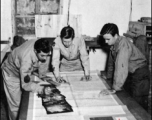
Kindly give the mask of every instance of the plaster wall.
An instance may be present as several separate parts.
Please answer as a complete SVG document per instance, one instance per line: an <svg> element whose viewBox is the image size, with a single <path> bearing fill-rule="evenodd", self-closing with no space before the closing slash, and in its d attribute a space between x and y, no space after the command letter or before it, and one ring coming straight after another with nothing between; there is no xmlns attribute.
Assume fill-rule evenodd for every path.
<svg viewBox="0 0 152 120"><path fill-rule="evenodd" d="M12 38L12 33L13 35L12 30L12 19L11 12L12 14L11 9L11 0L1 0L1 40L4 41L8 41L10 37L11 40ZM4 45L1 45L1 50L5 48L6 45L2 44Z"/></svg>
<svg viewBox="0 0 152 120"><path fill-rule="evenodd" d="M89 35L87 36L95 37L99 34L102 27L105 23L111 22L117 24L119 28L120 34L121 35L127 31L128 27L129 20L136 21L140 19L142 17L151 17L151 0L76 0L71 0L70 7L70 14L77 14L82 15L82 34ZM8 40L9 36L12 40L13 33L12 26L13 21L12 20L12 13L11 4L12 6L11 0L1 0L1 40ZM104 70L107 57L106 52L105 54L102 50L98 50L94 53L91 51L89 55L90 57L90 65L92 70L96 69L100 70ZM67 14L68 12L68 6L69 0L63 0L63 14ZM1 45L1 52L5 47L5 45ZM132 14L131 11L131 1L132 1Z"/></svg>

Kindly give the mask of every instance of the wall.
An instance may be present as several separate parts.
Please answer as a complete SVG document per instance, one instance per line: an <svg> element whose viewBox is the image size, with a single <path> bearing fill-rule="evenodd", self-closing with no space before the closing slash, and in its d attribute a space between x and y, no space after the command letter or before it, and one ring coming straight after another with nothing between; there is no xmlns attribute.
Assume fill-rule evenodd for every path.
<svg viewBox="0 0 152 120"><path fill-rule="evenodd" d="M111 22L117 24L119 28L120 35L124 35L122 34L127 32L129 20L133 20L136 21L138 20L143 16L151 17L151 0L104 0L71 0L70 7L70 14L78 14L82 15L82 34L85 34L92 37L96 37L99 34L102 27L105 23ZM90 59L90 64L91 70L97 70L95 69L101 70L105 70L105 66L107 57L107 55L104 51L97 49L95 53L91 51L89 55ZM68 8L69 0L64 0L63 3L63 14L67 14L68 12ZM131 12L131 1L132 3L132 15Z"/></svg>
<svg viewBox="0 0 152 120"><path fill-rule="evenodd" d="M71 0L70 7L70 14L78 14L82 15L82 34L89 35L87 36L95 37L99 34L102 27L105 23L111 22L115 23L119 26L120 30L120 34L122 34L127 31L128 27L129 16L130 12L130 0L126 0L124 3L124 0L114 0L116 1L108 0ZM105 70L106 62L107 58L107 54L101 49L97 49L96 52L91 51L89 55L90 59L90 69L93 70ZM69 0L64 0L63 5L63 14L67 14L68 13L68 9Z"/></svg>
<svg viewBox="0 0 152 120"><path fill-rule="evenodd" d="M130 20L135 21L136 21L140 19L142 17L151 17L151 0L132 0L132 19Z"/></svg>
<svg viewBox="0 0 152 120"><path fill-rule="evenodd" d="M140 19L142 17L151 17L151 0L107 0L71 0L70 10L70 14L81 14L82 16L82 34L90 35L91 36L95 37L100 32L101 28L105 23L109 22L113 22L117 24L120 30L120 35L127 31L128 27L128 23L130 19L131 3L131 1L132 1L132 13L131 20L136 21ZM67 14L68 12L68 6L69 0L64 0L63 3L63 14Z"/></svg>
<svg viewBox="0 0 152 120"><path fill-rule="evenodd" d="M121 34L127 31L130 11L130 4L131 0L84 0L71 0L70 13L71 14L81 14L82 16L82 34L85 34L94 37L100 32L101 28L105 23L109 22L113 22L117 24L119 26L120 30L120 34ZM7 37L12 37L12 29L11 12L12 14L11 7L11 1L14 1L12 0L1 0L1 39L7 40L9 38ZM151 17L151 0L132 0L132 20L137 20L141 18L139 17L146 16ZM69 0L63 0L63 14L67 14L68 4Z"/></svg>
<svg viewBox="0 0 152 120"><path fill-rule="evenodd" d="M120 30L120 35L121 35L126 32L128 28L128 24L129 20L131 20L136 21L140 19L140 17L151 17L151 0L132 0L132 15L130 19L130 16L131 0L71 0L70 10L70 14L78 14L82 15L82 34L85 34L89 36L94 37L98 35L103 25L108 22L113 22L117 24ZM12 27L11 12L12 14L11 7L11 0L1 0L1 39L4 40L8 40L8 36L12 38ZM99 63L98 61L90 60L93 62L89 63L93 66L98 66L98 64L102 65L97 69L103 69L104 71L106 55L103 51L98 52L90 54L90 58L93 59L97 56L102 56L102 60L100 60L104 62ZM69 0L63 0L63 14L67 14L68 12L68 6ZM94 63L98 63L96 65L94 65ZM4 47L1 47L1 51L2 49ZM96 68L91 68L94 69Z"/></svg>
<svg viewBox="0 0 152 120"><path fill-rule="evenodd" d="M102 27L105 23L112 22L116 23L119 26L120 30L120 34L126 32L128 25L130 10L130 0L92 0L71 0L70 13L71 14L78 14L82 15L82 34L85 34L94 37L98 35ZM68 6L68 1L70 0L64 0L63 10L63 14L67 14L67 7L64 8L64 6Z"/></svg>
<svg viewBox="0 0 152 120"><path fill-rule="evenodd" d="M6 41L9 39L9 36L12 40L12 33L13 35L12 30L12 17L11 12L12 14L11 8L11 4L12 6L11 0L1 0L1 40ZM4 49L5 45L1 45L1 50Z"/></svg>

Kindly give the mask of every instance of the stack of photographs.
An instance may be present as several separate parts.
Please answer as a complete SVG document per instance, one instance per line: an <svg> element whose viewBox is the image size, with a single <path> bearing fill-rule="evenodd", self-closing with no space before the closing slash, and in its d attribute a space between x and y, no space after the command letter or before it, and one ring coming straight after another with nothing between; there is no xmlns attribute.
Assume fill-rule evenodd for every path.
<svg viewBox="0 0 152 120"><path fill-rule="evenodd" d="M71 105L68 105L70 104L66 101L66 97L63 95L61 93L55 86L56 85L46 85L48 86L44 86L44 89L43 94L39 94L38 96L42 98L42 104L46 110L47 114L51 114L60 113L72 112L73 110Z"/></svg>

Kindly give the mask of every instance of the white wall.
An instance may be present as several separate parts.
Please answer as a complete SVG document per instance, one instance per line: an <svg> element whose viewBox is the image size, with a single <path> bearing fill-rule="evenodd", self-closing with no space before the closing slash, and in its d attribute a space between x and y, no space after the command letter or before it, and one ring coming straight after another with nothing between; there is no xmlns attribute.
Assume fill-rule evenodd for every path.
<svg viewBox="0 0 152 120"><path fill-rule="evenodd" d="M96 37L99 34L102 27L105 23L112 22L118 25L120 31L120 35L121 35L126 32L128 28L128 24L130 17L131 0L71 0L70 13L71 14L78 14L82 15L82 34L85 34L92 37ZM1 39L3 40L7 40L10 36L12 40L12 32L11 7L11 0L1 0ZM151 17L151 0L132 0L132 13L131 20L136 21L140 19L142 17ZM101 49L99 53L99 51L95 53L90 53L90 63L93 69L97 69L95 68L99 67L98 69L104 70L105 66L106 55ZM63 0L63 14L67 14L68 12L68 4L69 0ZM97 60L98 59L94 58L99 56L101 56L101 58ZM93 66L98 66L96 67L93 68ZM1 49L1 51L3 47L2 45ZM100 64L101 66L98 65Z"/></svg>
<svg viewBox="0 0 152 120"><path fill-rule="evenodd" d="M130 11L130 6L131 0L71 0L70 13L71 14L81 14L82 16L82 34L85 34L94 37L100 32L101 28L105 23L109 22L113 22L117 24L120 30L120 34L122 35L123 33L127 31L129 19ZM12 14L11 7L11 1L14 1L12 0L1 0L1 39L4 40L8 40L9 37L13 38L12 37L12 29L11 12ZM132 15L131 20L136 21L142 17L151 17L151 0L132 0L133 5L132 6ZM67 14L68 4L69 0L63 0L63 14Z"/></svg>
<svg viewBox="0 0 152 120"><path fill-rule="evenodd" d="M85 34L94 37L98 35L96 34L99 34L102 27L105 23L111 22L115 23L119 26L120 30L120 34L121 34L127 31L129 18L130 10L130 0L92 0L71 0L70 13L71 14L78 14L82 15L82 34ZM63 14L67 14L67 8L69 8L64 6L68 6L68 1L70 0L64 0L63 10Z"/></svg>
<svg viewBox="0 0 152 120"><path fill-rule="evenodd" d="M132 6L132 21L136 21L140 19L142 17L151 17L151 0L132 0L133 5Z"/></svg>
<svg viewBox="0 0 152 120"><path fill-rule="evenodd" d="M120 34L121 34L127 31L129 19L130 9L130 0L126 0L124 3L124 0L82 0L71 0L70 9L70 14L78 14L82 15L82 34L89 35L87 36L95 37L99 34L102 27L105 23L111 22L115 23L119 26L120 30ZM91 51L89 54L90 62L90 69L93 70L105 70L106 62L107 58L107 54L103 51L101 49L97 49L96 52ZM69 0L64 0L63 5L63 14L67 14L68 12L68 6Z"/></svg>
<svg viewBox="0 0 152 120"><path fill-rule="evenodd" d="M103 25L108 22L112 22L117 24L120 30L120 35L121 35L126 32L128 28L128 24L130 16L131 1L132 1L132 13L131 20L137 21L138 20L142 17L151 17L151 0L75 0L71 0L70 13L71 14L81 14L82 16L82 34L85 34L94 37L98 35ZM63 0L63 14L67 14L68 12L68 6L69 0Z"/></svg>
<svg viewBox="0 0 152 120"><path fill-rule="evenodd" d="M6 42L9 38L9 36L12 40L12 19L11 12L12 14L11 9L11 0L1 0L1 40L4 40L2 41L6 40ZM5 48L3 47L7 46L3 44L2 46L1 44L1 50Z"/></svg>
<svg viewBox="0 0 152 120"><path fill-rule="evenodd" d="M85 34L92 37L96 37L99 34L102 27L105 23L111 22L117 24L119 28L120 35L122 35L127 32L129 20L133 20L137 21L138 20L143 16L151 17L151 0L71 0L70 9L70 14L78 14L82 15L82 34ZM95 69L101 70L105 70L105 66L107 57L106 53L103 51L98 49L95 53L91 51L89 55L90 59L90 66L91 70L97 70ZM67 14L68 12L68 4L70 0L63 0L63 14ZM131 1L132 3L132 15L131 12Z"/></svg>
<svg viewBox="0 0 152 120"><path fill-rule="evenodd" d="M130 11L130 4L131 0L71 0L70 13L71 14L81 14L82 16L82 29L83 29L82 33L90 36L95 37L100 32L101 28L104 24L108 22L112 22L116 23L119 27L120 31L120 35L121 34L127 31ZM1 0L1 39L7 40L9 38L7 37L12 37L12 30L11 11L11 1L13 0ZM132 0L133 5L131 6L133 7L132 12L132 20L136 20L141 19L139 18L143 16L146 17L151 17L151 0ZM69 0L63 0L63 14L67 14L68 4Z"/></svg>

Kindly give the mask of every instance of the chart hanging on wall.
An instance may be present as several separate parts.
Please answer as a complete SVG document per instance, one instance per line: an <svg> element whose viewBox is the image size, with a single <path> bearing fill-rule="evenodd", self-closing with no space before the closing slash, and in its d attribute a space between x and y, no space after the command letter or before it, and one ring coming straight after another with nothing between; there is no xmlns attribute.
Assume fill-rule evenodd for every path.
<svg viewBox="0 0 152 120"><path fill-rule="evenodd" d="M16 20L16 31L18 35L35 35L35 18L33 17L17 17Z"/></svg>
<svg viewBox="0 0 152 120"><path fill-rule="evenodd" d="M60 0L40 0L40 13L43 14L59 14L60 8Z"/></svg>
<svg viewBox="0 0 152 120"><path fill-rule="evenodd" d="M60 35L60 32L63 27L67 26L68 15L36 15L35 18L35 25L36 37L56 37ZM70 15L69 20L69 25L74 28L76 38L80 36L82 32L81 33L82 29L81 20L81 15Z"/></svg>
<svg viewBox="0 0 152 120"><path fill-rule="evenodd" d="M37 12L35 11L36 9L36 3L35 2L37 1L33 0L17 0L17 4L16 2L17 6L17 15L26 15L24 14L29 15L33 15Z"/></svg>
<svg viewBox="0 0 152 120"><path fill-rule="evenodd" d="M60 14L61 10L62 2L62 0L17 0L15 1L16 9L16 13L15 20L16 24L15 28L16 34L26 36L35 36L35 15L51 15L55 14L56 15Z"/></svg>
<svg viewBox="0 0 152 120"><path fill-rule="evenodd" d="M38 14L59 14L60 12L60 10L61 0L17 0L17 15L24 15L22 14L26 15L24 14L29 15L34 15L35 13Z"/></svg>

